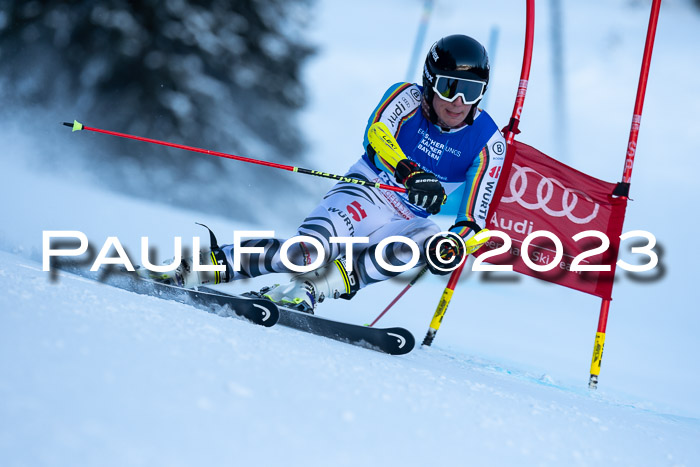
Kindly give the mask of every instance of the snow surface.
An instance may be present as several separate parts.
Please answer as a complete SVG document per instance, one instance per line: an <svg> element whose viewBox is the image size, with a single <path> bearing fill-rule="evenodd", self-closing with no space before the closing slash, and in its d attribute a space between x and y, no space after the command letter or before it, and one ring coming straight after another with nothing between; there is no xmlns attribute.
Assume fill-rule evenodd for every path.
<svg viewBox="0 0 700 467"><path fill-rule="evenodd" d="M693 204L699 98L695 87L700 16L690 1L666 0L662 8L641 130L625 231L643 228L657 235L663 264L650 279L622 273L614 290L599 391L591 392L586 387L600 300L516 275L496 283L470 272L460 284L433 346L397 358L279 327L264 329L236 319L227 319L183 305L137 295L68 274L53 276L41 270L43 230L78 230L85 232L95 253L109 236L118 236L135 264L140 262L140 237L147 235L162 261L172 256L173 237L206 236L195 220L211 226L223 242L232 239L232 231L253 228L276 229L280 237L291 233L295 225L252 225L234 215L215 217L109 192L91 182L89 173L77 172L68 180L53 176L50 169L70 147L70 137L41 128L2 136L0 206L0 434L0 465L457 465L700 465L700 320L693 291L698 252L689 246L698 225ZM362 0L352 6L325 0L310 12L316 26L309 34L325 47L306 72L313 103L303 116L312 148L308 165L341 174L360 152L361 134L369 112L388 85L403 79L423 2L388 1L378 4ZM564 2L569 147L565 162L609 182L620 179L649 10L649 1ZM452 3L436 1L427 39L463 31L486 43L493 26L500 31L487 110L501 123L509 119L521 64L524 6L505 1ZM552 118L548 4L540 2L530 87L523 114L521 140L554 156L558 131ZM427 276L380 322L384 326L404 326L422 340L446 279ZM351 301L326 304L318 313L331 318L366 324L402 289L405 280L370 287ZM267 278L226 287L240 292L270 282ZM270 219L285 205L270 190ZM38 139L55 146L50 154L35 153ZM316 181L319 195L331 185ZM66 115L51 115L55 122L66 120Z"/></svg>

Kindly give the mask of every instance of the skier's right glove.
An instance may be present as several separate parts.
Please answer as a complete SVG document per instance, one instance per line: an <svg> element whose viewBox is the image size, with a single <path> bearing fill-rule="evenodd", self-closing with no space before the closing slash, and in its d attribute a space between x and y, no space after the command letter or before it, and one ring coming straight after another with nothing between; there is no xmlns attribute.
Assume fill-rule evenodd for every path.
<svg viewBox="0 0 700 467"><path fill-rule="evenodd" d="M438 275L445 275L451 273L462 261L465 255L464 242L460 240L458 235L451 233L431 237L426 241L425 248L425 252L427 259L427 266L431 273Z"/></svg>
<svg viewBox="0 0 700 467"><path fill-rule="evenodd" d="M424 209L430 214L435 214L439 213L440 209L446 198L445 192L440 182L433 174L424 171L414 162L407 159L402 159L397 163L394 174L397 181L406 187L409 201L413 204Z"/></svg>

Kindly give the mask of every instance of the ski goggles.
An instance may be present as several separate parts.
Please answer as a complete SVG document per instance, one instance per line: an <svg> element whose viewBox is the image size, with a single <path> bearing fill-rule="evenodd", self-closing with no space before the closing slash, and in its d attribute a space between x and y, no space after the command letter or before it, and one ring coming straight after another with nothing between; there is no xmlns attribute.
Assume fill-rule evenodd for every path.
<svg viewBox="0 0 700 467"><path fill-rule="evenodd" d="M465 105L473 104L480 100L483 96L486 88L486 83L482 81L463 79L439 75L436 75L436 80L433 89L439 98L448 102L454 102L460 95Z"/></svg>

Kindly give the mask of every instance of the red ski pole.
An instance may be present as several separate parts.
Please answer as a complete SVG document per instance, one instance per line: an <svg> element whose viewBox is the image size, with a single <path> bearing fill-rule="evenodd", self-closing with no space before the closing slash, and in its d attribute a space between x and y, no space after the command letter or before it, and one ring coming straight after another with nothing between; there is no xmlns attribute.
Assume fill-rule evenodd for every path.
<svg viewBox="0 0 700 467"><path fill-rule="evenodd" d="M70 127L75 131L86 130L139 141L196 152L239 161L310 175L373 187L380 189L398 192L406 192L406 188L377 183L367 182L363 180L297 167L240 156L174 143L107 130L85 126L79 122L75 121L72 123L64 122L63 125Z"/></svg>
<svg viewBox="0 0 700 467"><path fill-rule="evenodd" d="M429 269L425 266L418 274L389 304L374 320L369 326L370 328L380 320L403 296Z"/></svg>

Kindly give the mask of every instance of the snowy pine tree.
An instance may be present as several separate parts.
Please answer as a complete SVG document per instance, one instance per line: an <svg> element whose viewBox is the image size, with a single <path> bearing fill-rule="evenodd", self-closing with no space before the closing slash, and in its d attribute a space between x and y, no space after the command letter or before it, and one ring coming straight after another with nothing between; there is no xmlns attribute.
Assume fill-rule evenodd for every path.
<svg viewBox="0 0 700 467"><path fill-rule="evenodd" d="M57 121L76 118L88 125L252 157L283 162L300 159L304 143L294 118L306 99L299 72L313 49L302 40L308 0L227 1L213 0L181 0L155 1L104 0L99 2L29 1L1 0L0 7L0 96L5 104L2 118L10 118L12 108L56 113ZM239 214L257 206L237 205L234 188L255 179L259 183L279 180L281 173L268 169L264 171L241 163L107 137L90 138L80 135L64 153L88 143L90 164L115 188L144 196L164 193L160 199L207 210L235 209ZM287 176L283 183L296 185L298 181Z"/></svg>

